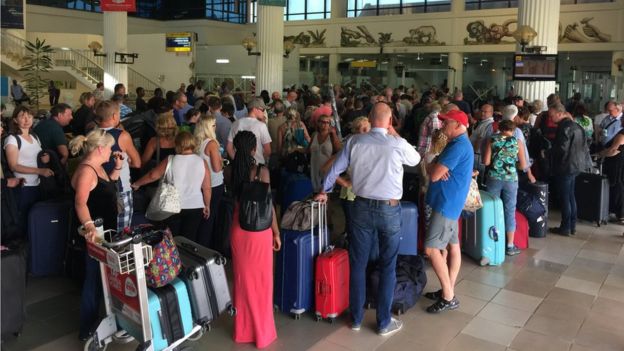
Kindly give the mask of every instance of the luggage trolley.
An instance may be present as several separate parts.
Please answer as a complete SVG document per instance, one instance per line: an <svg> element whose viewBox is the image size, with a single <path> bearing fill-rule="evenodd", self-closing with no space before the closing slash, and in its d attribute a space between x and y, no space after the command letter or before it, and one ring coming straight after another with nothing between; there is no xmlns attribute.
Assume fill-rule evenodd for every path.
<svg viewBox="0 0 624 351"><path fill-rule="evenodd" d="M139 335L137 351L155 351L148 307L148 289L146 283L145 268L152 259L152 250L151 246L143 242L143 235L134 233L129 237L114 242L112 236L116 231L111 230L104 232L106 237L111 238L100 243L87 242L88 255L99 261L100 265L106 315L100 323L91 338L85 343L84 351L95 351L104 350L112 341L128 342L128 336L122 341L116 336L125 331L133 335ZM203 330L201 326L195 324L190 333L170 344L165 350L172 350L188 339L197 334L192 340L196 340L202 336Z"/></svg>

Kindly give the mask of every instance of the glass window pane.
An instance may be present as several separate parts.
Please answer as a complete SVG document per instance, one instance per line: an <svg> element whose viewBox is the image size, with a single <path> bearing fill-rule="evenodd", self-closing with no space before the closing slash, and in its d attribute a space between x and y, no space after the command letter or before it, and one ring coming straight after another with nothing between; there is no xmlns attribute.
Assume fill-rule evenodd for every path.
<svg viewBox="0 0 624 351"><path fill-rule="evenodd" d="M325 8L324 9L325 5L324 1L316 0L307 0L307 11L308 13L315 12L324 12Z"/></svg>

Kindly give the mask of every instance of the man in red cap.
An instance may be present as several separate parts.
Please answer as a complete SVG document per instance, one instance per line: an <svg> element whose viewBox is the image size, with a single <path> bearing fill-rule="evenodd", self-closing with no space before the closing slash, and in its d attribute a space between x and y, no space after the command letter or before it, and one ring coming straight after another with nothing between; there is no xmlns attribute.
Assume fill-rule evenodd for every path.
<svg viewBox="0 0 624 351"><path fill-rule="evenodd" d="M462 111L452 110L447 113L438 115L443 122L442 131L448 138L448 144L439 157L438 161L430 165L427 170L430 178L430 183L426 199L426 203L432 210L430 219L425 238L425 253L430 259L435 272L441 284L442 289L426 293L425 297L437 301L426 309L428 313L437 313L458 308L460 303L455 296L454 289L461 264L461 255L458 237L458 220L464 206L468 193L472 175L474 158L473 149L467 134L468 116ZM443 250L448 250L448 264L443 254Z"/></svg>

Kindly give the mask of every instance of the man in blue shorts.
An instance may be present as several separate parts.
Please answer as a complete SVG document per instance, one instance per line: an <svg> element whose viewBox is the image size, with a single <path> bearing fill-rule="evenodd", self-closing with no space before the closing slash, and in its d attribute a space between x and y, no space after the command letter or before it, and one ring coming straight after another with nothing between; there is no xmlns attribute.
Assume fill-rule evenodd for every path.
<svg viewBox="0 0 624 351"><path fill-rule="evenodd" d="M443 120L442 131L448 138L448 144L439 157L438 161L430 165L427 170L431 181L425 202L432 208L430 223L426 233L425 244L425 253L430 259L435 272L441 284L442 289L435 292L429 292L424 296L437 301L426 309L428 313L436 313L459 308L459 302L454 293L454 287L461 264L461 255L458 237L458 220L466 200L471 180L474 158L473 149L467 134L468 116L462 111L451 110L444 115L440 114L439 118ZM448 262L442 252L448 248Z"/></svg>

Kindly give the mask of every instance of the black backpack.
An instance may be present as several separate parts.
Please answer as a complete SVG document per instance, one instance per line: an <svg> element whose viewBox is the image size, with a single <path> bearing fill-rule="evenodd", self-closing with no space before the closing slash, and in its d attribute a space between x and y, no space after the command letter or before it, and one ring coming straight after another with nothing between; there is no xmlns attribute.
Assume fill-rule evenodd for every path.
<svg viewBox="0 0 624 351"><path fill-rule="evenodd" d="M304 174L308 172L309 164L308 159L307 161L306 155L300 152L293 152L288 154L285 159L283 164L286 171L290 173L304 173Z"/></svg>
<svg viewBox="0 0 624 351"><path fill-rule="evenodd" d="M48 149L40 151L37 157L37 168L49 168L54 172L54 176L47 177L39 176L40 181L41 201L61 198L69 195L71 190L70 180L66 170L61 163L57 153L55 151ZM48 163L44 163L42 159L47 154L49 157Z"/></svg>
<svg viewBox="0 0 624 351"><path fill-rule="evenodd" d="M248 231L262 231L271 227L273 213L271 192L269 183L264 183L259 180L260 171L263 165L258 165L256 169L256 174L253 181L243 183L239 198L240 204L239 221L242 229Z"/></svg>

